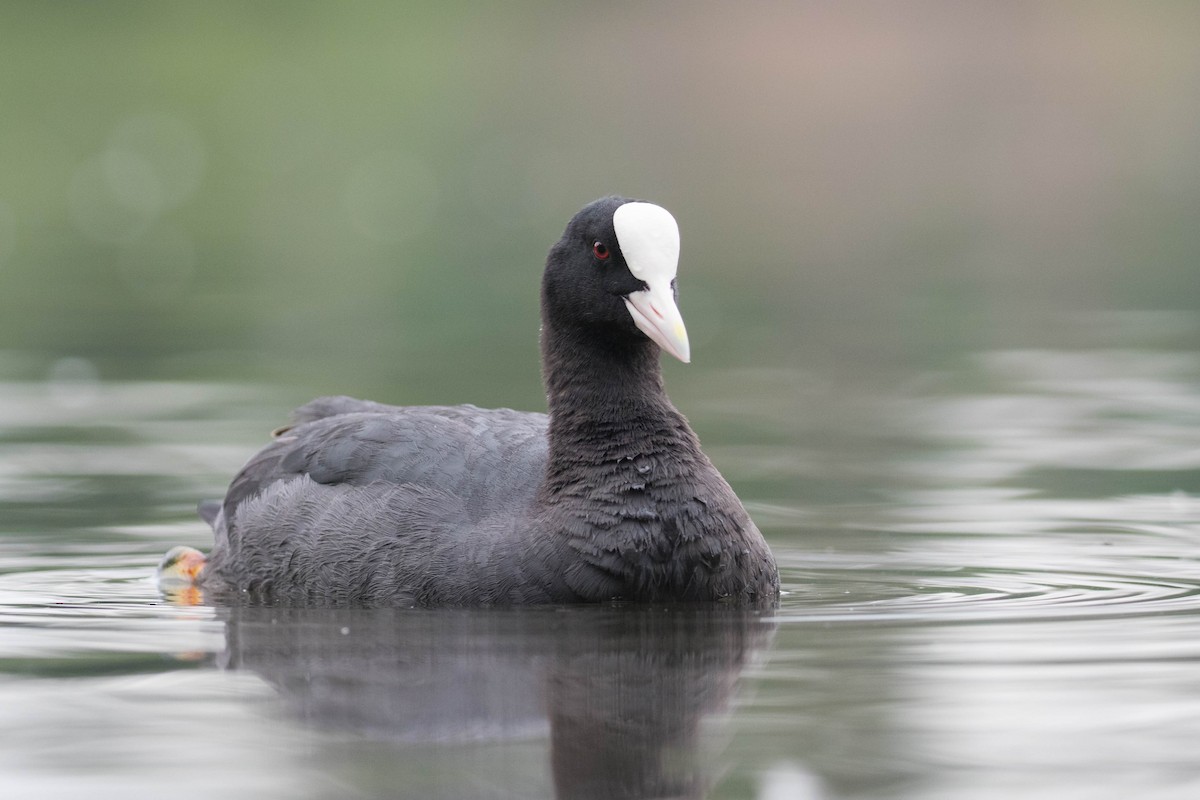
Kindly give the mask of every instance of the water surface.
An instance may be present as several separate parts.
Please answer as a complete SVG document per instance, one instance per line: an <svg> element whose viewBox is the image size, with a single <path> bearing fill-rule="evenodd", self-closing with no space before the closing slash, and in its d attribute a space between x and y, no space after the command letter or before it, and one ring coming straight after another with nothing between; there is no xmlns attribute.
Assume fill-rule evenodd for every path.
<svg viewBox="0 0 1200 800"><path fill-rule="evenodd" d="M786 593L775 615L674 607L410 611L229 608L172 602L151 581L154 562L171 544L209 545L193 509L196 498L214 495L284 412L291 395L268 386L98 381L68 364L64 378L0 385L0 730L0 786L5 797L151 797L181 791L243 797L631 797L788 798L1193 797L1200 788L1200 364L1190 353L1124 350L983 352L917 382L854 389L829 376L777 373L701 376L675 393L767 535L780 560Z"/></svg>

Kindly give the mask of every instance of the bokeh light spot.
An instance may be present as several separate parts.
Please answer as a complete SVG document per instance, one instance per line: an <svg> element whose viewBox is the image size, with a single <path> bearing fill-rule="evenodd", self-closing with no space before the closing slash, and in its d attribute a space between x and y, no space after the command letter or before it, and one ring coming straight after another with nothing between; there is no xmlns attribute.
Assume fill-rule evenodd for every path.
<svg viewBox="0 0 1200 800"><path fill-rule="evenodd" d="M153 219L161 213L163 206L163 190L154 166L139 153L120 149L109 149L100 155L101 166L106 183L113 199L132 212L146 219Z"/></svg>
<svg viewBox="0 0 1200 800"><path fill-rule="evenodd" d="M106 159L102 154L85 160L72 175L68 188L68 210L71 221L78 231L89 238L103 242L118 242L127 241L139 235L152 221L145 213L122 202L117 195L131 191L131 184L146 178L142 168L131 160L118 157ZM125 186L115 191L112 180L113 176ZM122 175L123 170L128 170L134 174Z"/></svg>
<svg viewBox="0 0 1200 800"><path fill-rule="evenodd" d="M112 151L137 154L151 168L155 181L155 200L160 207L175 208L190 198L200 185L204 170L205 160L203 141L195 129L182 119L169 114L152 112L129 117L115 128L108 142Z"/></svg>

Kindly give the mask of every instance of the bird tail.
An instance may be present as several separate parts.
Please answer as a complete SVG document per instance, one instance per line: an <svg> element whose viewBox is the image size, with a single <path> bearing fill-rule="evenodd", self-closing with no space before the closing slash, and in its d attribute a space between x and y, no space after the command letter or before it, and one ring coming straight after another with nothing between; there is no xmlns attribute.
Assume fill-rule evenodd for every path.
<svg viewBox="0 0 1200 800"><path fill-rule="evenodd" d="M222 510L222 501L218 500L205 500L200 502L197 509L200 517L211 527L216 530L218 522L218 518Z"/></svg>

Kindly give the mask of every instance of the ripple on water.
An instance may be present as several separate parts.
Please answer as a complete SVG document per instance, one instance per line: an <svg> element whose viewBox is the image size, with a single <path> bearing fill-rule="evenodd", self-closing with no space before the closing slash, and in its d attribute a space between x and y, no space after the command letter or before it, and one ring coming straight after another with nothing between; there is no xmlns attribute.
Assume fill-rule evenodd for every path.
<svg viewBox="0 0 1200 800"><path fill-rule="evenodd" d="M1200 561L1181 555L1181 545L1198 539L1192 532L1108 528L1104 530L997 534L934 534L901 530L843 531L837 547L818 551L786 546L778 549L785 591L778 616L780 623L940 623L1071 620L1200 612ZM62 556L55 553L27 557L19 565L8 559L9 573L0 576L0 623L8 632L5 650L9 656L123 651L128 652L219 651L221 630L212 608L174 606L163 600L151 575L160 549L150 542L75 556L81 568L61 569ZM180 628L180 619L194 623Z"/></svg>
<svg viewBox="0 0 1200 800"><path fill-rule="evenodd" d="M81 659L81 670L90 654L177 654L191 658L190 654L219 651L223 645L223 632L212 608L177 606L164 602L153 577L153 563L146 562L146 554L118 557L95 556L83 559L89 567L68 569L43 567L0 575L0 628L5 629L4 660L37 659Z"/></svg>
<svg viewBox="0 0 1200 800"><path fill-rule="evenodd" d="M782 549L779 557L790 591L783 600L783 615L795 619L901 619L932 622L1038 619L1043 620L1126 615L1145 615L1200 611L1200 502L1188 495L1134 496L1094 500L1051 500L1008 490L926 493L909 504L877 512L870 528L839 531L821 551Z"/></svg>

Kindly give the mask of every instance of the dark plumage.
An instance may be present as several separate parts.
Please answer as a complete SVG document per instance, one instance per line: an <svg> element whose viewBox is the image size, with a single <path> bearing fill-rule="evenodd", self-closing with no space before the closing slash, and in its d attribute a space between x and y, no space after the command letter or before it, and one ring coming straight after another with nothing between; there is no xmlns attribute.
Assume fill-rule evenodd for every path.
<svg viewBox="0 0 1200 800"><path fill-rule="evenodd" d="M215 545L198 578L205 590L281 602L319 604L496 604L588 602L614 600L775 602L779 591L776 566L767 545L728 484L708 460L684 417L670 404L661 380L658 343L687 359L686 333L674 307L674 263L662 233L675 225L663 209L641 203L617 213L629 200L607 197L580 210L550 252L542 284L542 357L550 414L454 407L397 407L346 398L319 398L298 410L290 427L250 460L233 481L221 506L201 509L214 527Z"/></svg>

